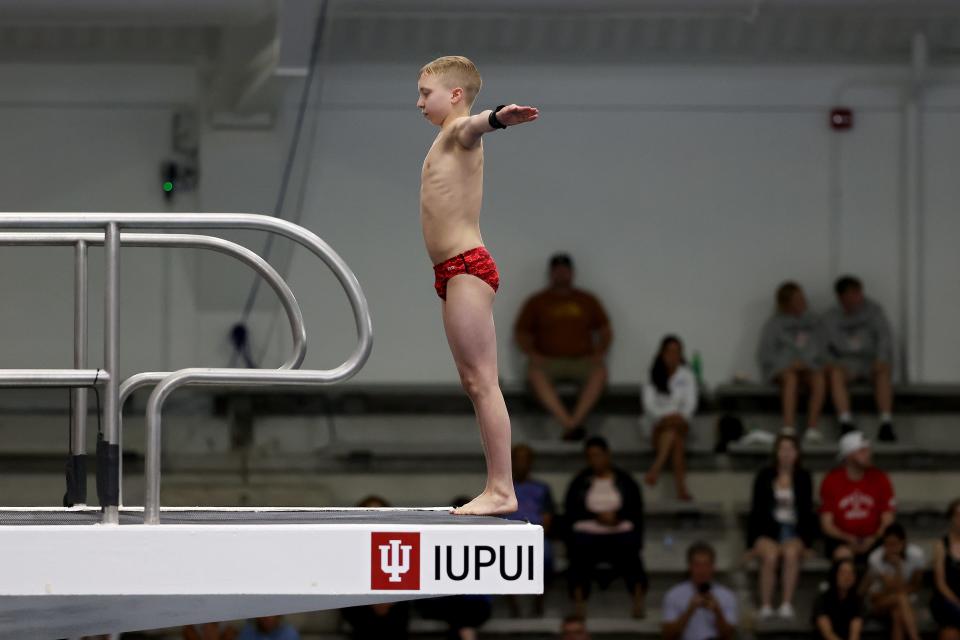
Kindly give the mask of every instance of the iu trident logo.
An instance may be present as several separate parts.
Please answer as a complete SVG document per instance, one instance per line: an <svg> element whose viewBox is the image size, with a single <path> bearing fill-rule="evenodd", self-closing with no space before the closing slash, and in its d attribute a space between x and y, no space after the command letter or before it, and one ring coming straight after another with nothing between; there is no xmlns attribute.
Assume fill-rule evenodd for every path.
<svg viewBox="0 0 960 640"><path fill-rule="evenodd" d="M420 533L396 533L373 532L371 536L371 590L420 590Z"/></svg>

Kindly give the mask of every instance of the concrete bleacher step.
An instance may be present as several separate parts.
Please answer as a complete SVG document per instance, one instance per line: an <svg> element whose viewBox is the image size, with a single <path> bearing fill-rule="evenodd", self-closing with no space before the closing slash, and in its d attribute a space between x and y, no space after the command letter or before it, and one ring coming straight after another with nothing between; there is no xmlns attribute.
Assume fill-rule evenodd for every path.
<svg viewBox="0 0 960 640"><path fill-rule="evenodd" d="M732 383L718 385L712 392L712 408L719 412L758 412L775 413L779 411L779 390L774 384ZM953 384L894 384L895 403L898 413L960 412L960 386ZM867 385L857 384L849 388L853 411L860 412L875 411L872 387Z"/></svg>
<svg viewBox="0 0 960 640"><path fill-rule="evenodd" d="M253 415L250 441L237 449L232 415L221 411L188 412L189 406L173 411L164 426L164 455L178 470L243 471L374 469L394 471L406 468L445 472L479 465L479 437L474 418L469 412L445 412L425 406L416 413L410 406L393 412L370 413L366 404L360 410L345 401L343 412L292 410L288 413L267 411ZM960 429L960 412L936 411L897 412L895 419L900 440L896 444L874 443L878 464L891 469L960 469L960 440L952 436ZM16 456L31 456L34 464L64 454L67 416L63 408L56 411L26 412L25 408L0 412L0 454L6 464L17 464ZM557 426L541 411L530 410L513 415L514 441L530 443L539 454L538 467L543 470L574 470L582 464L582 444L561 442ZM769 446L732 445L728 456L713 454L717 414L697 415L687 444L690 470L752 470L767 460ZM588 432L607 437L619 465L635 469L645 468L652 462L653 452L648 438L639 424L639 413L597 411L587 422ZM820 424L827 438L823 444L805 447L808 464L819 471L833 465L837 427L829 414ZM143 420L137 410L129 410L124 421L124 451L133 458L143 453ZM775 432L780 426L777 411L750 411L739 414L747 427ZM866 412L859 423L870 437L876 433L876 417ZM92 414L88 450L94 446L95 424ZM744 394L770 394L770 390L749 388ZM237 452L247 457L231 463ZM48 469L55 461L37 466Z"/></svg>
<svg viewBox="0 0 960 640"><path fill-rule="evenodd" d="M516 638L520 637L531 640L538 640L542 638L556 638L564 617L552 616L545 616L541 618L523 619L514 619L494 618L482 626L482 637ZM592 636L612 640L661 637L661 629L658 616L651 616L642 620L637 620L627 617L600 617L591 616L587 625ZM437 621L415 620L410 626L411 634L417 637L449 637L446 625Z"/></svg>
<svg viewBox="0 0 960 640"><path fill-rule="evenodd" d="M810 615L802 616L798 615L794 620L771 619L763 621L755 620L752 626L753 633L757 636L771 640L775 638L795 638L800 637L807 638L811 637L813 627ZM914 606L919 630L926 637L933 637L936 631L936 625L926 606ZM889 633L883 623L877 619L868 617L865 622L862 638L887 638Z"/></svg>
<svg viewBox="0 0 960 640"><path fill-rule="evenodd" d="M945 526L945 502L940 500L906 499L898 499L897 504L897 512L896 519L907 528L908 535L914 533L919 534L924 538L929 537L929 533ZM732 505L733 511L741 528L745 530L751 507L748 501L739 500Z"/></svg>
<svg viewBox="0 0 960 640"><path fill-rule="evenodd" d="M397 415L410 414L419 415L431 413L473 415L473 408L459 384L375 384L353 383L325 389L321 392L252 394L231 392L219 393L214 397L218 413L226 414L238 401L258 415L296 415L339 414L350 415L384 413ZM641 409L639 384L610 384L597 405L598 412L606 414L638 415ZM500 386L511 415L542 414L543 410L525 384L506 383ZM561 385L557 392L565 402L573 402L576 398L577 388L571 385Z"/></svg>

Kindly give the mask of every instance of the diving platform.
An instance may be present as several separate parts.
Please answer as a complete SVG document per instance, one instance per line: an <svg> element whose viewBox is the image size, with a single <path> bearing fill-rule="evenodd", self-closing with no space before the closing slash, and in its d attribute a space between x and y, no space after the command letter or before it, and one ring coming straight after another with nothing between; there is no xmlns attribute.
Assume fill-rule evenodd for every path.
<svg viewBox="0 0 960 640"><path fill-rule="evenodd" d="M453 516L448 509L169 508L161 505L163 409L169 396L185 386L256 390L314 390L347 381L361 369L371 353L373 332L368 305L357 278L340 256L315 233L281 218L245 213L193 213L17 212L0 214L0 246L60 246L74 249L74 349L72 369L0 369L0 388L58 387L71 389L71 420L63 503L66 508L0 508L0 638L67 638L456 594L534 594L542 592L543 531L537 526L495 518ZM196 367L170 371L119 372L121 247L191 248L224 253L253 270L275 292L291 331L291 352L278 368ZM357 342L343 362L328 369L304 369L307 339L303 313L289 285L266 259L240 244L196 230L249 230L283 237L303 247L330 269L342 288L354 319ZM135 390L152 386L146 412L143 508L123 507L122 419L124 403ZM88 361L89 248L103 246L103 365L92 369ZM89 391L97 394L98 445L93 456L86 452ZM98 508L86 507L88 466L96 466ZM150 336L152 327L129 327Z"/></svg>
<svg viewBox="0 0 960 640"><path fill-rule="evenodd" d="M118 524L102 524L100 509L76 507L72 508L0 508L0 633L0 637L48 639L93 635L458 594L538 594L543 592L543 532L540 526L498 518L451 515L449 509L161 508L159 525L144 525L144 509L121 507Z"/></svg>

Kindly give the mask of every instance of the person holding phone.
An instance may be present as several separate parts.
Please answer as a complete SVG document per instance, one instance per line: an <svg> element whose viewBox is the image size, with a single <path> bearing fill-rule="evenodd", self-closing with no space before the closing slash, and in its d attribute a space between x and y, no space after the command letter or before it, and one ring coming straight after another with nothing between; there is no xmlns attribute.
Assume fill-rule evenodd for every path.
<svg viewBox="0 0 960 640"><path fill-rule="evenodd" d="M664 597L662 609L662 634L668 640L692 640L729 639L734 637L738 617L736 597L731 590L714 582L716 554L712 546L704 542L696 542L687 549L688 579L670 589Z"/></svg>

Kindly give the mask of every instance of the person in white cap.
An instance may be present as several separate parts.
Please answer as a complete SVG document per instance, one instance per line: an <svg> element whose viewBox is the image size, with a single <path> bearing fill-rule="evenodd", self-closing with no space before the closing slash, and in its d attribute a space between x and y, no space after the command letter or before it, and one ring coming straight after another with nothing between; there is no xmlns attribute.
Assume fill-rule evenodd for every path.
<svg viewBox="0 0 960 640"><path fill-rule="evenodd" d="M821 528L824 535L827 557L836 561L843 558L853 558L865 564L868 553L874 548L883 532L894 520L896 503L893 487L887 474L873 465L870 444L861 431L852 431L841 437L838 457L842 464L829 472L822 482L820 489L820 505Z"/></svg>

